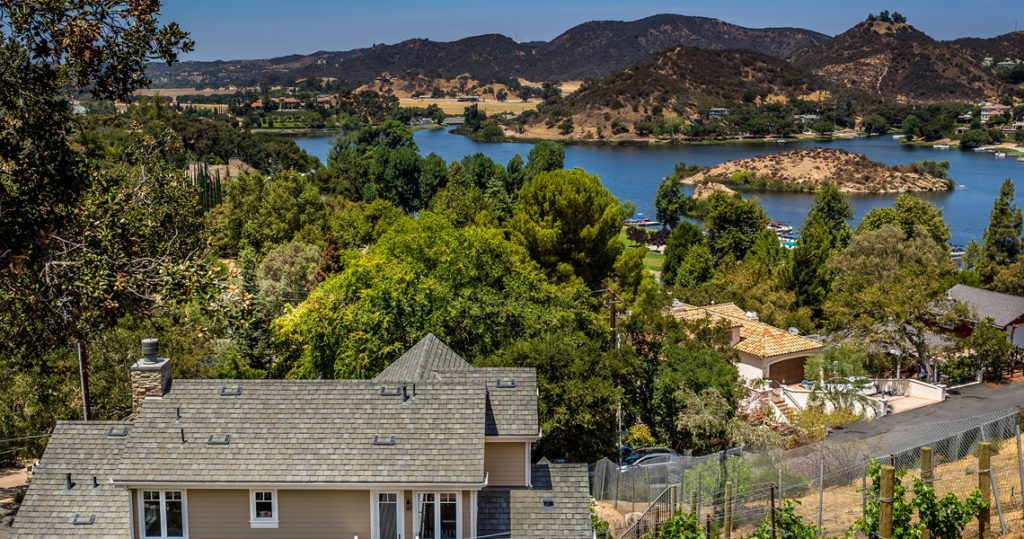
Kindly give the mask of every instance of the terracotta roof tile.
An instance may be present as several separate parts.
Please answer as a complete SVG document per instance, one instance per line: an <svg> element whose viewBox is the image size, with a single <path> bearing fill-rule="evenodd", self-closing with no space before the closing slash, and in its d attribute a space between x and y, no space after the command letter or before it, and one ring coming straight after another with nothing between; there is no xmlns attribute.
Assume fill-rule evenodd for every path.
<svg viewBox="0 0 1024 539"><path fill-rule="evenodd" d="M699 307L683 304L672 307L672 313L677 319L691 321L702 319L709 319L713 321L725 321L733 327L740 327L740 340L733 348L737 350L761 358L767 358L801 352L817 353L822 348L821 344L815 341L756 320L747 319L745 312L733 303L726 303Z"/></svg>

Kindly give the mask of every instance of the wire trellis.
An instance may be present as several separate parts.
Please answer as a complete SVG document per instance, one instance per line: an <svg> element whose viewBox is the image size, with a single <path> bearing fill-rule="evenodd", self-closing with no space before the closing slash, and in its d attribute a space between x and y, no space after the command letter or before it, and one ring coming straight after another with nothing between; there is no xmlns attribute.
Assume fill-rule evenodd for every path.
<svg viewBox="0 0 1024 539"><path fill-rule="evenodd" d="M731 519L732 537L750 535L769 514L771 483L776 485L777 508L786 500L794 502L794 513L818 528L821 536L842 536L862 515L872 496L868 467L873 460L908 472L903 482L911 499L913 478L920 478L920 447L932 447L933 478L931 483L939 498L951 492L963 500L979 487L977 449L980 441L991 443L992 535L996 536L1024 528L1024 463L1017 440L1019 428L1016 410L999 410L977 416L941 422L923 423L862 440L842 442L825 441L791 450L769 449L736 449L695 457L681 457L682 462L620 467L605 458L592 466L591 493L603 515L610 515L613 536L625 530L668 488L675 485L680 510L696 512L700 523L710 517L723 537L727 482L733 487ZM964 536L977 537L977 525L969 525Z"/></svg>

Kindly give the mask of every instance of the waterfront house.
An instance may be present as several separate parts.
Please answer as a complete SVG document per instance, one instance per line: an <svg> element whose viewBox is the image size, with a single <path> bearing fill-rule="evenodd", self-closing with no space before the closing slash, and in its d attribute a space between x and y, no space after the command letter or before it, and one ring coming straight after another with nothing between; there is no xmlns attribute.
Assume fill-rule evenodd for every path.
<svg viewBox="0 0 1024 539"><path fill-rule="evenodd" d="M1024 297L1015 296L973 287L961 284L957 284L947 291L946 295L949 299L963 304L971 310L974 316L970 319L964 320L955 328L956 332L964 336L971 334L974 325L988 318L992 319L992 324L1007 333L1007 340L1019 348L1024 348Z"/></svg>
<svg viewBox="0 0 1024 539"><path fill-rule="evenodd" d="M375 539L503 537L591 537L587 467L582 464L531 463L531 444L539 439L536 372L529 368L474 368L432 335L428 335L372 380L171 380L170 360L158 357L155 339L143 341L143 357L131 367L132 413L123 422L61 421L56 426L13 526L14 537L329 537Z"/></svg>
<svg viewBox="0 0 1024 539"><path fill-rule="evenodd" d="M998 115L1006 116L1011 109L1009 106L991 103L984 103L980 110L980 118L982 122L987 122L992 117Z"/></svg>
<svg viewBox="0 0 1024 539"><path fill-rule="evenodd" d="M702 307L677 303L670 309L676 319L688 321L706 320L712 323L726 323L730 330L730 345L738 354L740 360L737 364L740 376L746 380L767 379L782 385L799 384L804 378L804 366L806 359L823 351L821 343L798 334L795 329L784 330L759 321L757 313L744 311L733 303L714 304Z"/></svg>
<svg viewBox="0 0 1024 539"><path fill-rule="evenodd" d="M278 103L280 110L298 110L302 108L302 102L296 98L288 97L282 98L274 98L273 100Z"/></svg>

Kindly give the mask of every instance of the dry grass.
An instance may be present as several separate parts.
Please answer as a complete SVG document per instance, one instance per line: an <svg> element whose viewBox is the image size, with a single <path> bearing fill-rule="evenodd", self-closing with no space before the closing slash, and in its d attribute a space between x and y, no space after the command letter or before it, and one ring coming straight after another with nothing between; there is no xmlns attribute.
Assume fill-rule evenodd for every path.
<svg viewBox="0 0 1024 539"><path fill-rule="evenodd" d="M524 102L515 97L504 102L490 99L480 101L476 103L479 109L490 115L506 112L517 114L535 109L540 102L539 100L532 100ZM405 107L427 107L431 105L438 105L446 114L455 115L462 115L467 107L474 103L460 102L455 99L408 98L399 98L400 106Z"/></svg>

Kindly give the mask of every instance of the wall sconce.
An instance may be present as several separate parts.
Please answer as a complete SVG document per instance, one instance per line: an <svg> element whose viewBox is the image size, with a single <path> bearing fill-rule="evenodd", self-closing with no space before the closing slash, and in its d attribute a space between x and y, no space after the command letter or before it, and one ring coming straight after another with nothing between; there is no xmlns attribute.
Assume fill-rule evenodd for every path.
<svg viewBox="0 0 1024 539"><path fill-rule="evenodd" d="M405 502L405 508L407 511L411 511L412 507L411 501L410 499L406 499Z"/></svg>

